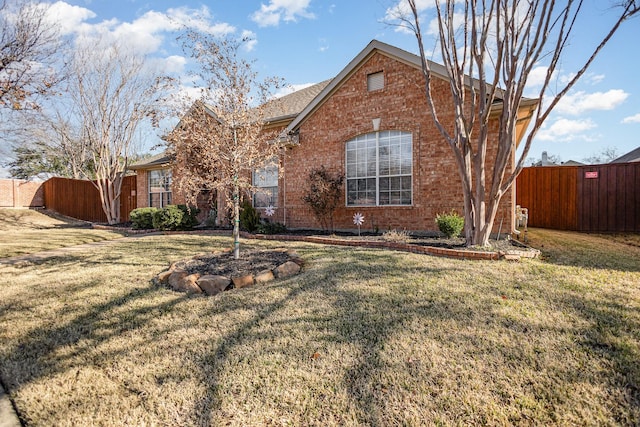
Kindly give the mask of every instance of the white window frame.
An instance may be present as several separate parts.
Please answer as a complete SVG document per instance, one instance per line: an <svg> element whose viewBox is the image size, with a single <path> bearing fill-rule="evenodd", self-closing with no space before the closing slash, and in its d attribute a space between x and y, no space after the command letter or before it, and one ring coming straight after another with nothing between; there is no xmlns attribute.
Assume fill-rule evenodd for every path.
<svg viewBox="0 0 640 427"><path fill-rule="evenodd" d="M167 169L156 169L148 171L147 180L148 178L148 198L150 207L154 207L163 208L172 203L172 171ZM159 206L153 206L153 195L159 195ZM160 177L156 178L152 178L152 173L161 173ZM154 187L154 179L158 179L158 185Z"/></svg>
<svg viewBox="0 0 640 427"><path fill-rule="evenodd" d="M269 206L277 207L279 194L279 167L277 162L273 162L262 168L255 169L252 174L252 184L256 189L254 192L252 199L253 206L256 208L265 208ZM263 198L267 199L267 202L263 203L258 202Z"/></svg>
<svg viewBox="0 0 640 427"><path fill-rule="evenodd" d="M346 173L345 200L346 207L413 206L413 136L410 132L390 130L374 132L357 136L345 143L345 169ZM386 180L387 189L381 190L380 182ZM368 159L375 150L375 159ZM365 193L365 198L358 197L358 193ZM355 190L356 198L349 197ZM388 160L385 172L385 156ZM359 200L372 201L363 203Z"/></svg>

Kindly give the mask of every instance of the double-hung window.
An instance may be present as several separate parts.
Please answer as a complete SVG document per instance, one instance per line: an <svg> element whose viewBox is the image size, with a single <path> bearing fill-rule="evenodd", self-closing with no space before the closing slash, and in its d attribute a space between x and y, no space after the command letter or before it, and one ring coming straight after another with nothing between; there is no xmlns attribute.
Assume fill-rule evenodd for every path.
<svg viewBox="0 0 640 427"><path fill-rule="evenodd" d="M171 170L151 170L148 175L149 189L149 206L152 207L162 208L170 204L172 200L172 192L171 187L172 177Z"/></svg>
<svg viewBox="0 0 640 427"><path fill-rule="evenodd" d="M277 165L268 165L266 167L254 170L253 175L253 185L256 189L253 197L254 207L258 208L262 208L270 206L277 207L278 195L278 179L279 171Z"/></svg>
<svg viewBox="0 0 640 427"><path fill-rule="evenodd" d="M381 131L358 136L346 143L347 206L410 205L412 204L412 133L397 131Z"/></svg>

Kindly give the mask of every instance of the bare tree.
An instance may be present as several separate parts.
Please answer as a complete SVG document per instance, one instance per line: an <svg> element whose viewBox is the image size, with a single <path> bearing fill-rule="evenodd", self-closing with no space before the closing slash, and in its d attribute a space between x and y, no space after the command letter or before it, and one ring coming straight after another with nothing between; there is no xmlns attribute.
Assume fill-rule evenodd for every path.
<svg viewBox="0 0 640 427"><path fill-rule="evenodd" d="M615 147L604 147L599 153L591 155L591 156L583 159L584 162L588 164L604 164L609 163L614 160L621 156L620 155Z"/></svg>
<svg viewBox="0 0 640 427"><path fill-rule="evenodd" d="M103 209L109 224L120 223L120 200L122 180L136 142L137 130L145 120L155 118L158 113L158 106L168 82L146 67L145 58L116 43L94 42L78 46L70 62L70 68L66 89L69 98L57 106L57 118L53 118L50 123L58 135L61 148L70 150L81 162L83 150L92 168L79 168L84 177L92 180L99 192Z"/></svg>
<svg viewBox="0 0 640 427"><path fill-rule="evenodd" d="M453 127L447 127L439 118L451 113L451 106L439 104L433 99L431 92L432 71L425 51L419 11L415 0L407 0L409 9L404 12L401 7L399 18L415 33L422 60L422 68L426 81L425 92L430 112L436 125L453 152L461 179L464 198L465 234L467 245L487 245L501 198L514 182L524 165L532 142L537 132L559 101L584 74L595 58L625 21L638 13L639 8L635 0L626 0L615 9L617 13L613 24L598 44L588 49L580 47L589 53L582 66L565 85L556 91L554 76L566 52L570 48L570 40L583 9L583 0L569 0L561 2L550 0L434 0L434 11L437 28L438 45L449 79L455 119ZM538 102L531 104L532 126L525 138L522 152L514 167L510 169L516 148L516 133L520 109L527 101L523 94L532 70L539 65L546 65L546 76L539 90ZM498 134L497 149L489 151L489 119L498 115Z"/></svg>
<svg viewBox="0 0 640 427"><path fill-rule="evenodd" d="M254 189L251 177L254 170L279 162L280 147L275 141L277 134L265 127L266 114L276 101L269 101L274 91L282 85L280 79L270 78L259 81L251 63L241 57L240 49L247 40L237 40L230 38L219 40L210 35L190 30L182 38L185 49L198 64L200 69L196 77L202 85L202 95L167 138L169 150L175 160L179 173L175 181L180 192L185 194L189 203L195 204L197 196L203 189L214 190L225 196L233 212L234 258L239 259L240 198Z"/></svg>
<svg viewBox="0 0 640 427"><path fill-rule="evenodd" d="M34 108L38 107L36 100L37 96L48 93L59 79L58 71L54 65L57 59L56 54L59 47L59 36L56 26L46 19L47 5L22 0L9 2L5 0L0 3L0 107L6 107L18 110L29 107Z"/></svg>
<svg viewBox="0 0 640 427"><path fill-rule="evenodd" d="M30 174L47 173L74 179L94 178L93 167L86 142L81 138L79 126L72 124L66 115L67 111L64 107L58 106L58 111L51 112L44 109L36 111L24 111L12 117L10 129L3 130L9 148L7 157L14 159L7 164L21 176Z"/></svg>

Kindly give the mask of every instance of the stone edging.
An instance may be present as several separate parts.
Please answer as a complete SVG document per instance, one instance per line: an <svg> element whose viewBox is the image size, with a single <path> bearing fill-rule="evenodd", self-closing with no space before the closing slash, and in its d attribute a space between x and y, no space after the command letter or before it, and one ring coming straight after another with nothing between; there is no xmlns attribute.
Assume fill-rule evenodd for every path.
<svg viewBox="0 0 640 427"><path fill-rule="evenodd" d="M179 266L180 261L172 263L169 269L156 275L153 280L155 284L170 286L174 291L201 294L212 296L227 290L252 286L256 284L264 284L274 280L288 277L299 273L304 263L300 257L296 252L285 249L276 250L289 254L290 259L271 270L264 270L254 275L250 274L234 277L229 277L217 275L201 275L197 273L190 274ZM215 251L213 255L221 254L228 251ZM192 258L197 260L198 256Z"/></svg>

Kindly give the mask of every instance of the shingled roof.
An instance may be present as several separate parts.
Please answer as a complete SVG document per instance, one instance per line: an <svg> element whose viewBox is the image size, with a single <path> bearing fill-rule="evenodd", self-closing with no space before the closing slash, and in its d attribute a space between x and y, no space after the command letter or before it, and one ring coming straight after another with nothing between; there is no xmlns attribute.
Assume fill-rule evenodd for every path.
<svg viewBox="0 0 640 427"><path fill-rule="evenodd" d="M133 164L128 166L128 169L133 170L138 170L151 169L164 166L170 163L171 159L166 153L160 153L145 159L143 159Z"/></svg>
<svg viewBox="0 0 640 427"><path fill-rule="evenodd" d="M637 148L623 155L612 161L610 162L613 163L621 163L636 162L640 162L640 147Z"/></svg>
<svg viewBox="0 0 640 427"><path fill-rule="evenodd" d="M293 119L309 105L333 79L329 79L324 81L286 95L269 102L266 106L265 116L268 123L273 123Z"/></svg>

